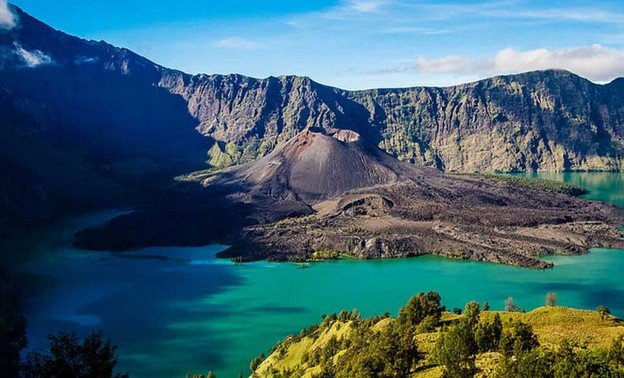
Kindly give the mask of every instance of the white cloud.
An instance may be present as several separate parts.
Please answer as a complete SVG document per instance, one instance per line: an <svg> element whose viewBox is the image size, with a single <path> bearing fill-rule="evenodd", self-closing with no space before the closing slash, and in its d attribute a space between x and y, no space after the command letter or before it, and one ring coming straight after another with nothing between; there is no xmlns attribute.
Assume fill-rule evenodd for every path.
<svg viewBox="0 0 624 378"><path fill-rule="evenodd" d="M74 59L74 64L76 65L89 64L93 64L98 62L100 58L96 57L91 57L79 56Z"/></svg>
<svg viewBox="0 0 624 378"><path fill-rule="evenodd" d="M465 4L435 3L422 3L412 4L406 3L406 7L410 7L414 10L425 10L430 16L440 20L474 16L503 19L539 20L549 22L576 22L606 24L621 24L624 20L624 13L615 9L609 9L604 5L597 7L554 7L534 8L523 6L522 2L512 1L495 1Z"/></svg>
<svg viewBox="0 0 624 378"><path fill-rule="evenodd" d="M371 13L379 11L381 7L387 4L389 2L386 0L352 0L347 3L347 7L352 10L359 12L366 13Z"/></svg>
<svg viewBox="0 0 624 378"><path fill-rule="evenodd" d="M9 30L13 28L17 25L17 16L13 14L13 12L9 9L7 0L0 0L0 29L4 29Z"/></svg>
<svg viewBox="0 0 624 378"><path fill-rule="evenodd" d="M441 73L462 72L470 69L472 63L470 59L455 55L443 57L442 58L432 59L425 57L418 57L414 66L414 69L419 72L436 73Z"/></svg>
<svg viewBox="0 0 624 378"><path fill-rule="evenodd" d="M488 75L514 73L536 70L553 69L563 69L568 70L594 81L601 82L608 81L624 75L624 49L615 49L597 45L560 49L538 49L522 51L511 48L506 48L499 51L493 56L488 58L471 58L453 55L439 58L418 57L412 68L417 72L439 74L473 75L471 74Z"/></svg>
<svg viewBox="0 0 624 378"><path fill-rule="evenodd" d="M544 49L539 49L524 51L520 51L510 48L499 51L492 60L493 69L497 71L508 71L517 72L537 69L560 68L569 70L596 81L606 81L624 74L624 50L609 48L597 44L595 45L575 48L550 50Z"/></svg>
<svg viewBox="0 0 624 378"><path fill-rule="evenodd" d="M363 21L371 21L380 22L382 17L383 18L391 13L393 7L389 7L393 0L342 0L336 5L321 11L301 14L295 22L300 23L302 20L304 24L308 24L318 28L318 22L328 20L351 24Z"/></svg>
<svg viewBox="0 0 624 378"><path fill-rule="evenodd" d="M512 11L506 10L502 10L490 12L484 12L484 15L494 17L546 20L551 21L586 22L587 23L603 23L607 24L614 23L622 23L624 18L624 14L620 12L615 12L592 8L548 8L550 9L532 10L518 10Z"/></svg>
<svg viewBox="0 0 624 378"><path fill-rule="evenodd" d="M228 38L222 39L216 42L215 45L216 47L234 49L249 50L259 49L263 46L260 43L246 39L238 37L230 37Z"/></svg>
<svg viewBox="0 0 624 378"><path fill-rule="evenodd" d="M414 26L392 26L385 29L381 29L379 32L382 34L393 34L397 35L404 34L409 34L427 36L456 33L465 30L469 29L468 27L456 28L429 28ZM470 29L474 29L474 27L470 27Z"/></svg>
<svg viewBox="0 0 624 378"><path fill-rule="evenodd" d="M22 59L24 63L27 67L32 68L42 65L53 64L53 60L50 56L39 50L34 50L30 51L25 49L19 44L15 43L14 47L15 47L14 53Z"/></svg>

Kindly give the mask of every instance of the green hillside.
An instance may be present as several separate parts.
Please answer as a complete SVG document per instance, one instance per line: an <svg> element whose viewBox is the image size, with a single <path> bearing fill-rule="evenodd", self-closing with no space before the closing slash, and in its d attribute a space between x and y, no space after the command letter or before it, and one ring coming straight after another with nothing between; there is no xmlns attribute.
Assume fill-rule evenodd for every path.
<svg viewBox="0 0 624 378"><path fill-rule="evenodd" d="M467 376L490 377L578 377L619 377L624 375L624 322L611 316L605 308L589 311L556 306L554 297L549 301L551 306L541 307L529 312L522 312L511 303L507 306L510 311L489 311L489 306L470 302L460 314L447 312L440 305L440 297L436 292L415 295L395 318L385 315L364 319L355 311L325 316L322 322L285 339L273 348L266 358L262 355L251 362L255 377L404 377L463 377Z"/></svg>

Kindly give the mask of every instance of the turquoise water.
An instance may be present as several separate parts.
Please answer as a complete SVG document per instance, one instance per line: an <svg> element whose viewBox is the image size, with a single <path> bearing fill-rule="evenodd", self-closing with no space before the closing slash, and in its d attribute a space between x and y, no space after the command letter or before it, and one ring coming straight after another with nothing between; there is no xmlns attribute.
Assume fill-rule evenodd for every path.
<svg viewBox="0 0 624 378"><path fill-rule="evenodd" d="M44 347L46 334L60 329L75 330L83 335L93 329L100 329L119 346L120 370L137 377L168 377L214 370L220 378L249 374L248 362L256 355L267 350L284 336L320 320L321 314L356 308L366 316L386 312L395 313L415 292L433 290L440 292L447 308L461 307L469 300L488 301L493 308L502 308L505 297L513 296L517 305L529 309L542 305L547 291L556 291L561 305L588 308L606 304L616 314L624 316L624 281L620 278L624 268L624 251L594 249L590 255L575 257L554 256L547 258L556 264L555 269L539 271L485 263L451 260L431 256L383 261L343 261L312 264L305 270L296 265L261 262L238 265L214 258L214 254L224 247L215 245L197 248L151 248L124 254L84 252L67 247L70 238L58 238L86 225L102 222L116 212L103 212L75 219L55 228L55 243L38 243L47 247L38 256L20 265L20 270L30 278L38 289L29 299L27 313L32 350ZM624 177L619 174L597 173L548 175L548 177L578 183L592 190L588 198L624 205Z"/></svg>

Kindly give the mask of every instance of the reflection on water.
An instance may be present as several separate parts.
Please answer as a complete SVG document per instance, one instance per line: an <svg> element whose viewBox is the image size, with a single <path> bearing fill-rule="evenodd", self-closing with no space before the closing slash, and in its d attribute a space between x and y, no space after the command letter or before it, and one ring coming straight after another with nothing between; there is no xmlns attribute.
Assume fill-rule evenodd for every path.
<svg viewBox="0 0 624 378"><path fill-rule="evenodd" d="M624 173L618 172L573 172L551 173L542 172L538 173L527 173L522 175L529 177L537 177L559 181L567 182L581 186L590 190L590 192L585 198L593 200L598 200L612 203L616 205L624 207Z"/></svg>
<svg viewBox="0 0 624 378"><path fill-rule="evenodd" d="M450 260L429 256L416 258L379 261L344 261L310 264L308 269L299 269L298 265L261 262L238 265L213 257L223 246L212 246L193 248L151 248L123 254L84 252L58 243L21 266L22 273L38 280L40 289L30 298L27 314L32 349L44 347L46 333L61 329L78 331L83 334L98 328L119 345L120 367L134 376L167 377L212 370L220 377L236 377L240 373L247 374L249 359L269 348L282 337L320 320L321 314L357 308L366 316L387 312L395 313L415 292L433 290L440 291L447 308L460 307L469 300L488 301L493 308L502 308L505 297L513 296L517 304L527 309L543 305L545 292L556 291L561 305L590 308L606 304L615 314L624 315L624 283L620 278L624 263L622 251L599 249L589 255L577 257L555 256L548 258L557 265L552 270L538 271L484 263ZM589 198L621 201L623 178L618 174L575 173L550 176L588 186L592 191ZM65 233L99 219L87 217L64 228Z"/></svg>

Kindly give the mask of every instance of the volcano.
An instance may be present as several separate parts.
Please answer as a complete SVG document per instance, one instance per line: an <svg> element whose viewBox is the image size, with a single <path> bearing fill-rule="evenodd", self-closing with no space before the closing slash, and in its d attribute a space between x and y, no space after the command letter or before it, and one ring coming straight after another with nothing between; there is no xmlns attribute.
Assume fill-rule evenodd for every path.
<svg viewBox="0 0 624 378"><path fill-rule="evenodd" d="M434 169L401 162L350 130L325 131L308 129L298 134L268 155L250 163L212 173L193 175L191 180L199 182L205 187L227 192L231 200L251 205L253 222L234 238L233 247L221 255L242 260L265 259L303 261L349 256L359 258L403 257L431 253L457 258L483 260L544 269L553 265L538 258L545 253L574 254L586 253L590 247L624 247L624 235L614 226L620 223L620 210L612 206L583 200L545 182L501 176L447 174Z"/></svg>

